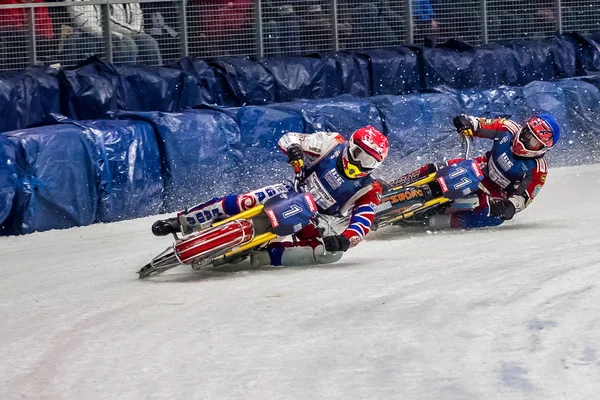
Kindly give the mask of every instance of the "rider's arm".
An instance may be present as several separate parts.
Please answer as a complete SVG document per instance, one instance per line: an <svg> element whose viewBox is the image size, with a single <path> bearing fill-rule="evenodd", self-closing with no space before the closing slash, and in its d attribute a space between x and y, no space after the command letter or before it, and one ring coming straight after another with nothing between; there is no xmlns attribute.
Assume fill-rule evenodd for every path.
<svg viewBox="0 0 600 400"><path fill-rule="evenodd" d="M515 206L515 211L520 212L528 206L541 189L545 182L548 169L546 161L542 158L535 160L536 164L534 168L529 171L513 194L509 196L508 200Z"/></svg>
<svg viewBox="0 0 600 400"><path fill-rule="evenodd" d="M300 145L304 154L314 159L318 159L327 154L336 146L341 143L345 142L345 140L341 134L334 132L316 132L312 134L299 133L295 132L289 132L281 137L278 142L278 147L283 153L287 155L287 149L294 144Z"/></svg>
<svg viewBox="0 0 600 400"><path fill-rule="evenodd" d="M508 130L513 135L517 135L521 127L512 120L501 118L491 119L475 117L477 123L473 135L479 137L491 139L501 138Z"/></svg>
<svg viewBox="0 0 600 400"><path fill-rule="evenodd" d="M382 193L382 188L377 181L373 184L373 188L362 196L355 202L353 207L349 225L341 234L350 240L350 247L354 247L370 232L372 224L375 218L375 207L380 204L380 197Z"/></svg>
<svg viewBox="0 0 600 400"><path fill-rule="evenodd" d="M491 139L499 139L509 132L513 135L519 134L520 126L511 120L502 118L490 119L471 116L462 114L453 118L453 123L460 135L467 137L473 136Z"/></svg>

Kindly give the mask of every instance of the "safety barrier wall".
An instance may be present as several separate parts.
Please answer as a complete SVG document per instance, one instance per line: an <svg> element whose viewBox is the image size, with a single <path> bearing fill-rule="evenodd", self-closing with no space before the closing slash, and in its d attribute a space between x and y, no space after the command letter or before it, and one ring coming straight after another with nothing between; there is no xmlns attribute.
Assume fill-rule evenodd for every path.
<svg viewBox="0 0 600 400"><path fill-rule="evenodd" d="M0 118L0 133L51 122L51 113L58 113L77 120L105 118L109 112L123 110L175 112L198 105L240 106L245 105L261 105L305 99L321 99L346 94L362 97L382 95L398 95L427 91L439 85L447 85L458 89L475 88L492 88L502 85L521 86L536 80L550 81L567 77L584 76L600 71L600 45L591 37L568 34L538 41L524 40L515 42L497 43L473 47L454 40L436 48L414 47L398 47L350 52L323 53L314 57L268 58L258 59L226 57L207 61L187 58L169 67L115 66L93 58L79 68L56 71L51 69L28 69L21 72L0 74L0 115L12 118Z"/></svg>
<svg viewBox="0 0 600 400"><path fill-rule="evenodd" d="M509 116L519 119L533 112L553 112L562 124L563 137L551 155L552 165L563 165L600 162L600 77L594 76L549 82L534 82L522 87L503 87L487 90L474 89L462 90L441 87L434 93L399 96L386 95L364 98L345 95L328 100L309 100L262 106L191 109L180 113L152 112L118 112L110 120L76 121L55 114L57 124L0 134L0 233L16 234L145 216L180 209L213 196L245 190L289 178L290 170L275 144L283 131L302 131L335 130L347 135L357 128L369 124L383 130L391 142L390 154L380 176L388 179L421 164L459 155L460 147L450 123L452 116L462 111L483 116ZM490 144L480 139L475 150L481 152Z"/></svg>
<svg viewBox="0 0 600 400"><path fill-rule="evenodd" d="M532 82L522 86L498 86L487 89L464 88L465 84L432 86L442 78L426 83L435 75L419 76L419 88L428 87L429 93L405 93L393 84L369 86L369 98L361 91L325 99L307 99L267 104L240 80L229 78L239 84L229 92L208 91L209 95L233 98L236 92L254 100L242 106L233 101L225 106L205 105L173 113L170 107L182 107L183 87L171 86L156 77L156 83L167 87L163 103L151 97L149 82L145 83L146 98L136 97L135 111L121 110L125 98L119 82L126 76L123 71L115 79L111 65L95 62L83 67L88 75L81 70L56 73L57 84L35 84L24 79L18 94L44 115L36 120L29 113L21 122L51 124L0 134L0 234L18 234L133 218L180 209L210 197L249 189L288 178L291 173L275 144L284 131L334 130L348 136L354 129L369 124L382 130L391 140L390 156L379 176L389 178L421 164L459 155L460 148L451 124L451 117L461 112L484 116L510 116L518 120L533 112L552 112L560 122L563 132L561 141L550 155L554 166L600 162L600 75ZM352 58L368 63L355 62L344 77L356 76L358 81L373 83L377 62L391 51L398 57L390 66L407 66L401 52L388 49L374 52L380 57ZM571 71L593 73L597 57L584 46L579 46L575 64L552 61L554 65L576 65ZM306 91L288 81L286 86L275 90L274 102L293 92L338 94L320 85ZM468 56L457 74L473 74L465 67L478 58L476 48L449 53L444 62L458 63L458 54L467 51ZM284 69L298 77L297 64L287 65L278 61L262 66L271 70ZM191 60L185 60L189 72L195 67L199 77L207 71ZM2 114L16 117L26 106L12 104L13 108ZM170 76L181 85L184 70L174 70ZM64 100L57 106L43 101L41 95ZM568 68L538 68L561 76ZM257 79L246 84L262 84L267 94L268 81ZM74 95L63 97L68 78ZM475 150L482 151L490 145L480 139ZM232 59L224 67L249 61ZM48 95L56 86L62 91L55 97ZM225 80L221 75L213 81L220 86ZM428 55L422 52L414 57L427 59ZM509 78L519 84L516 74ZM32 80L38 71L29 71ZM97 115L107 119L93 120Z"/></svg>

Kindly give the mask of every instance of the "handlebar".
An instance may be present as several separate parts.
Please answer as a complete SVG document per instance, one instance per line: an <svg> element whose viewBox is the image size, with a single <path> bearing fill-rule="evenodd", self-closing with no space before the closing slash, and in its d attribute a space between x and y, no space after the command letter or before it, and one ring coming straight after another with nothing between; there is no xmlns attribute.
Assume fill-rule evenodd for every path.
<svg viewBox="0 0 600 400"><path fill-rule="evenodd" d="M300 190L302 183L304 179L304 175L305 169L304 165L303 160L295 160L290 163L295 172L293 186L294 184L294 189L296 192L300 192Z"/></svg>
<svg viewBox="0 0 600 400"><path fill-rule="evenodd" d="M464 136L463 138L465 143L464 158L467 159L469 158L471 150L471 147L473 139L471 136Z"/></svg>

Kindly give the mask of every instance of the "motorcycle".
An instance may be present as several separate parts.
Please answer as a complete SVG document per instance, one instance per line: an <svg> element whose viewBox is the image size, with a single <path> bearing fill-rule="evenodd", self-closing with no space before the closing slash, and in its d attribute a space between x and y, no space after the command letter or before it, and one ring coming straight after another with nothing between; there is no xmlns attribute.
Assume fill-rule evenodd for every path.
<svg viewBox="0 0 600 400"><path fill-rule="evenodd" d="M375 210L375 220L373 226L373 230L392 225L409 225L424 224L432 215L444 213L448 208L466 198L464 208L472 208L475 204L470 200L475 200L472 195L478 190L479 183L483 180L484 175L479 165L475 160L469 159L471 147L471 138L465 138L465 144L464 159L453 164L445 166L439 169L431 168L425 171L421 169L408 173L389 183L381 182L384 189L380 203Z"/></svg>
<svg viewBox="0 0 600 400"><path fill-rule="evenodd" d="M301 175L297 172L294 184L294 191L280 194L259 205L238 214L217 222L213 222L209 227L181 237L174 233L175 242L138 271L140 280L166 271L182 265L188 265L197 270L218 266L241 260L248 256L252 250L257 249L275 239L296 233L308 225L316 222L317 206L312 195L306 192L302 192L300 187Z"/></svg>

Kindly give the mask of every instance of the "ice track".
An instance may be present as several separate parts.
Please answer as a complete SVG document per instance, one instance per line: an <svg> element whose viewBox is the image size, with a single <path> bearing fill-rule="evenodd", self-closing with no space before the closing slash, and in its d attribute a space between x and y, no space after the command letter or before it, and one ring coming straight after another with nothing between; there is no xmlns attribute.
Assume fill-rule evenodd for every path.
<svg viewBox="0 0 600 400"><path fill-rule="evenodd" d="M379 231L367 242L347 254L340 263L325 267L224 271L202 274L183 267L149 281L138 281L135 271L171 241L152 237L148 228L153 218L0 239L0 399L136 399L414 399L419 400L600 399L600 164L551 170L547 185L531 207L500 228L474 231L428 233L423 231L392 229Z"/></svg>

